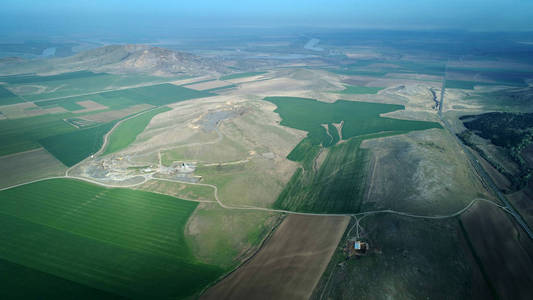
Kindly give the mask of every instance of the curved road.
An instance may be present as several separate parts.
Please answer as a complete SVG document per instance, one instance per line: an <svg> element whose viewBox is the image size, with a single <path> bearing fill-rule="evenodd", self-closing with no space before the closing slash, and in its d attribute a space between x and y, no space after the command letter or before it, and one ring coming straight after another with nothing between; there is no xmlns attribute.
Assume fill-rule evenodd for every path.
<svg viewBox="0 0 533 300"><path fill-rule="evenodd" d="M504 205L507 212L513 217L520 227L525 231L529 238L533 240L533 232L528 225L524 220L520 214L515 209L505 196L501 193L499 189L490 176L481 165L479 162L468 148L453 132L448 122L443 118L442 113L442 109L444 100L445 92L445 75L444 77L441 92L441 96L439 110L438 115L442 123L444 128L454 137L457 142L461 147L475 170L482 179Z"/></svg>

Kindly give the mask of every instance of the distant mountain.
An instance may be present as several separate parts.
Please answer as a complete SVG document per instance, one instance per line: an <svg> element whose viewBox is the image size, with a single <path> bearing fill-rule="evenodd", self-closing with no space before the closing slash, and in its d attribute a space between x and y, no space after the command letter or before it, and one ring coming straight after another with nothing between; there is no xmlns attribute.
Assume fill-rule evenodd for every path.
<svg viewBox="0 0 533 300"><path fill-rule="evenodd" d="M179 52L161 48L144 45L110 45L81 52L69 57L44 60L19 61L19 64L8 63L0 64L0 73L6 74L21 73L34 73L45 74L65 72L87 70L98 72L121 73L142 73L162 76L181 75L201 75L213 73L223 73L227 72L227 68L218 61L214 59L200 57L189 53Z"/></svg>

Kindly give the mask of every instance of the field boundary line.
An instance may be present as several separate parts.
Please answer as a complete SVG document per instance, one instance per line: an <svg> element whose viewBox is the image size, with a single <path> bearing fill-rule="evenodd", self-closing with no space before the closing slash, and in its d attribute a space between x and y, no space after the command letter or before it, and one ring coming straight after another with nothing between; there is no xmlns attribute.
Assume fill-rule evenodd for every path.
<svg viewBox="0 0 533 300"><path fill-rule="evenodd" d="M358 213L341 213L337 214L321 213L313 213L292 211L250 206L233 206L227 205L220 201L218 194L218 189L215 185L200 183L193 183L167 179L157 178L157 180L186 184L210 187L214 189L216 202L220 206L225 209L242 210L250 210L271 212L285 214L289 214L309 216L349 216L353 217L362 216L361 219L367 216L377 214L392 214L407 217L425 219L435 219L435 220L451 218L458 216L465 212L477 202L480 201L487 202L498 207L508 213L512 214L507 207L498 204L490 200L479 198L474 199L461 209L453 213L445 215L436 215L432 216L428 215L420 215L388 209L362 212ZM29 182L18 184L0 189L2 191L33 183L39 182L52 179L71 179L83 181L109 188L128 188L140 185L151 179L145 177L143 182L121 186L107 184L82 177L70 176L55 176L34 180ZM215 203L214 201L194 200L189 200L170 195L162 194L186 201L197 202L206 202Z"/></svg>
<svg viewBox="0 0 533 300"><path fill-rule="evenodd" d="M285 219L285 216L281 217L278 221L272 228L266 236L264 237L259 246L250 256L246 258L238 265L232 270L223 275L213 282L207 286L199 293L199 298L212 287L221 282L240 269L250 262L264 247L274 234L275 232Z"/></svg>
<svg viewBox="0 0 533 300"><path fill-rule="evenodd" d="M42 149L43 149L47 150L45 148L41 146L41 147L36 148L20 152L13 153L1 156L0 155L0 159L4 158L8 158L13 156L20 155L24 154L38 151Z"/></svg>
<svg viewBox="0 0 533 300"><path fill-rule="evenodd" d="M134 118L143 114L159 108L163 106L157 106L134 114L119 121L105 134L103 138L104 138L103 143L99 150L95 153L91 155L90 155L74 165L70 167L66 170L65 175L67 177L69 177L69 172L76 167L89 159L94 156L99 156L104 151L107 146L109 138L109 137L117 127L125 121Z"/></svg>

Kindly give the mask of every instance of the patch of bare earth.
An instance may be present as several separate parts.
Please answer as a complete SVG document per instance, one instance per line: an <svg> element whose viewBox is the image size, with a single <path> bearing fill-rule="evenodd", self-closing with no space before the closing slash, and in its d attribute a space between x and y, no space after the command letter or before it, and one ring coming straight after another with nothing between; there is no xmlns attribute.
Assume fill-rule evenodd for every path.
<svg viewBox="0 0 533 300"><path fill-rule="evenodd" d="M42 178L54 176L60 176L64 175L66 168L63 164L45 150L42 148L37 149L10 155L0 157L0 184L0 188L2 188L17 184L23 183Z"/></svg>
<svg viewBox="0 0 533 300"><path fill-rule="evenodd" d="M154 106L147 104L139 104L133 106L118 110L108 111L88 115L83 117L83 119L96 122L107 122L111 120L119 119L127 116L133 114L152 108Z"/></svg>
<svg viewBox="0 0 533 300"><path fill-rule="evenodd" d="M308 299L330 260L349 222L349 217L331 217L290 215L283 222L257 255L234 272L206 292L201 298L206 299Z"/></svg>
<svg viewBox="0 0 533 300"><path fill-rule="evenodd" d="M72 112L74 113L82 113L94 111L107 109L108 107L98 103L91 100L85 100L87 101L83 101L75 102L79 105L83 107L85 108L83 109Z"/></svg>
<svg viewBox="0 0 533 300"><path fill-rule="evenodd" d="M217 88L226 86L231 85L231 83L219 80L212 80L214 81L210 81L193 84L187 85L185 87L196 90L205 90Z"/></svg>

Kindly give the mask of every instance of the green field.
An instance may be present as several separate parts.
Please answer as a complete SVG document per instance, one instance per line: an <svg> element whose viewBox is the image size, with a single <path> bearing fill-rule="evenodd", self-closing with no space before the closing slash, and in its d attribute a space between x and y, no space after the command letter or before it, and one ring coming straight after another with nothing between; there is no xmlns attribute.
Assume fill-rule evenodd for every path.
<svg viewBox="0 0 533 300"><path fill-rule="evenodd" d="M14 104L22 102L24 102L25 101L4 87L0 85L0 106L3 105L7 105Z"/></svg>
<svg viewBox="0 0 533 300"><path fill-rule="evenodd" d="M75 127L66 123L61 119L68 116L68 114L56 114L54 115L46 115L27 118L0 120L0 155L10 154L33 149L40 147L39 140L54 135L70 132L75 130Z"/></svg>
<svg viewBox="0 0 533 300"><path fill-rule="evenodd" d="M122 75L102 73L95 73L87 71L81 71L48 76L24 75L4 76L0 78L0 82L5 82L11 87L16 89L20 95L29 101L37 101L43 99L62 97L98 92L106 90L151 83L155 84L180 79L184 77L169 78L135 74L136 75Z"/></svg>
<svg viewBox="0 0 533 300"><path fill-rule="evenodd" d="M471 81L451 80L446 80L446 88L463 89L473 90L475 86L486 86L503 85L507 85L504 83L500 84L496 83L481 82Z"/></svg>
<svg viewBox="0 0 533 300"><path fill-rule="evenodd" d="M97 146L101 144L101 136L110 128L108 123L89 129L78 129L64 121L63 119L71 119L82 114L63 113L16 119L0 120L0 156L33 149L43 146L66 165L72 165L94 152ZM37 106L46 107L61 106L69 110L83 109L75 102L87 100L91 100L106 106L111 110L125 108L130 106L144 103L159 106L186 100L215 95L209 92L197 91L179 86L168 84L160 84L158 85L127 89L84 96L80 96L36 102Z"/></svg>
<svg viewBox="0 0 533 300"><path fill-rule="evenodd" d="M243 78L248 77L256 76L261 75L267 73L265 72L245 72L241 73L238 73L222 76L218 79L221 80L227 80Z"/></svg>
<svg viewBox="0 0 533 300"><path fill-rule="evenodd" d="M169 196L125 189L109 189L74 180L64 179L54 179L18 187L0 192L0 258L11 263L10 280L14 285L4 285L2 293L9 295L20 295L22 288L32 288L32 279L39 280L37 287L45 286L47 281L54 287L68 291L74 289L81 290L82 286L126 297L147 298L184 298L198 292L201 288L221 275L223 270L217 267L200 263L195 258L185 241L184 230L187 220L196 207L197 203L180 200ZM24 274L38 272L46 273L28 277ZM64 284L58 281L58 277L66 280ZM98 291L93 291L94 296L98 298ZM58 292L68 298L72 296Z"/></svg>
<svg viewBox="0 0 533 300"><path fill-rule="evenodd" d="M276 201L274 207L282 209L310 212L333 213L354 213L359 211L364 190L366 177L367 152L359 147L362 140L405 133L415 130L422 130L441 127L438 123L381 118L380 114L402 109L401 105L346 101L340 100L334 103L324 103L312 99L283 97L269 97L264 99L279 106L275 111L282 117L281 125L307 131L308 135L290 152L288 159L302 163L302 168L298 169ZM321 147L329 147L330 150L320 168L315 168L315 158L319 152ZM345 121L341 131L344 142L337 144L339 137L336 129L332 123L339 123ZM327 124L330 135L321 124Z"/></svg>
<svg viewBox="0 0 533 300"><path fill-rule="evenodd" d="M380 87L374 87L358 86L346 85L344 90L336 92L336 93L341 94L376 94L381 90L384 88Z"/></svg>
<svg viewBox="0 0 533 300"><path fill-rule="evenodd" d="M0 258L0 278L3 287L10 287L0 289L0 298L3 299L94 299L115 299L120 298L116 295L78 283L47 273L4 260Z"/></svg>
<svg viewBox="0 0 533 300"><path fill-rule="evenodd" d="M137 135L141 133L149 123L152 118L156 115L163 112L171 110L170 108L166 107L160 107L153 110L142 114L138 116L131 119L125 121L118 126L109 137L109 143L104 151L104 155L118 151L123 149L135 141Z"/></svg>
<svg viewBox="0 0 533 300"><path fill-rule="evenodd" d="M391 131L401 131L422 130L432 128L440 128L440 124L434 123L386 118L380 117L381 114L403 109L403 105L397 105L339 100L334 103L327 103L318 101L313 99L289 97L268 97L264 100L274 103L278 108L274 111L279 113L282 119L281 125L303 130L308 132L308 137L313 145L321 144L325 147L331 146L332 142L331 138L320 124L328 124L344 122L342 130L342 135L343 139L348 139L352 137L380 132Z"/></svg>
<svg viewBox="0 0 533 300"><path fill-rule="evenodd" d="M137 104L145 103L157 106L165 105L176 102L205 97L215 95L208 92L189 89L185 87L168 84L159 84L156 85L134 88L112 91L98 93L85 96L77 96L65 98L35 102L36 105L43 107L49 107L59 105L64 107L68 103L73 103L86 100L91 100L106 106L112 109L118 109Z"/></svg>
<svg viewBox="0 0 533 300"><path fill-rule="evenodd" d="M386 134L378 134L371 136L352 138L346 142L332 147L321 167L317 171L312 167L316 153L312 151L310 155L301 162L303 166L294 173L291 179L274 204L275 208L295 211L325 213L355 213L360 211L366 180L368 156L367 150L360 148L361 142L367 138L386 136L401 132Z"/></svg>
<svg viewBox="0 0 533 300"><path fill-rule="evenodd" d="M331 69L330 71L337 74L362 76L379 77L383 77L390 73L404 73L425 74L437 76L443 76L445 68L443 63L431 61L418 61L396 60L389 60L385 61L378 59L369 59L367 60L361 60L352 64L344 66L339 69Z"/></svg>
<svg viewBox="0 0 533 300"><path fill-rule="evenodd" d="M109 122L90 128L78 130L63 134L52 136L39 140L39 143L49 152L64 164L69 167L74 165L89 156L97 152L101 147L103 143L103 137L113 126L116 122Z"/></svg>

